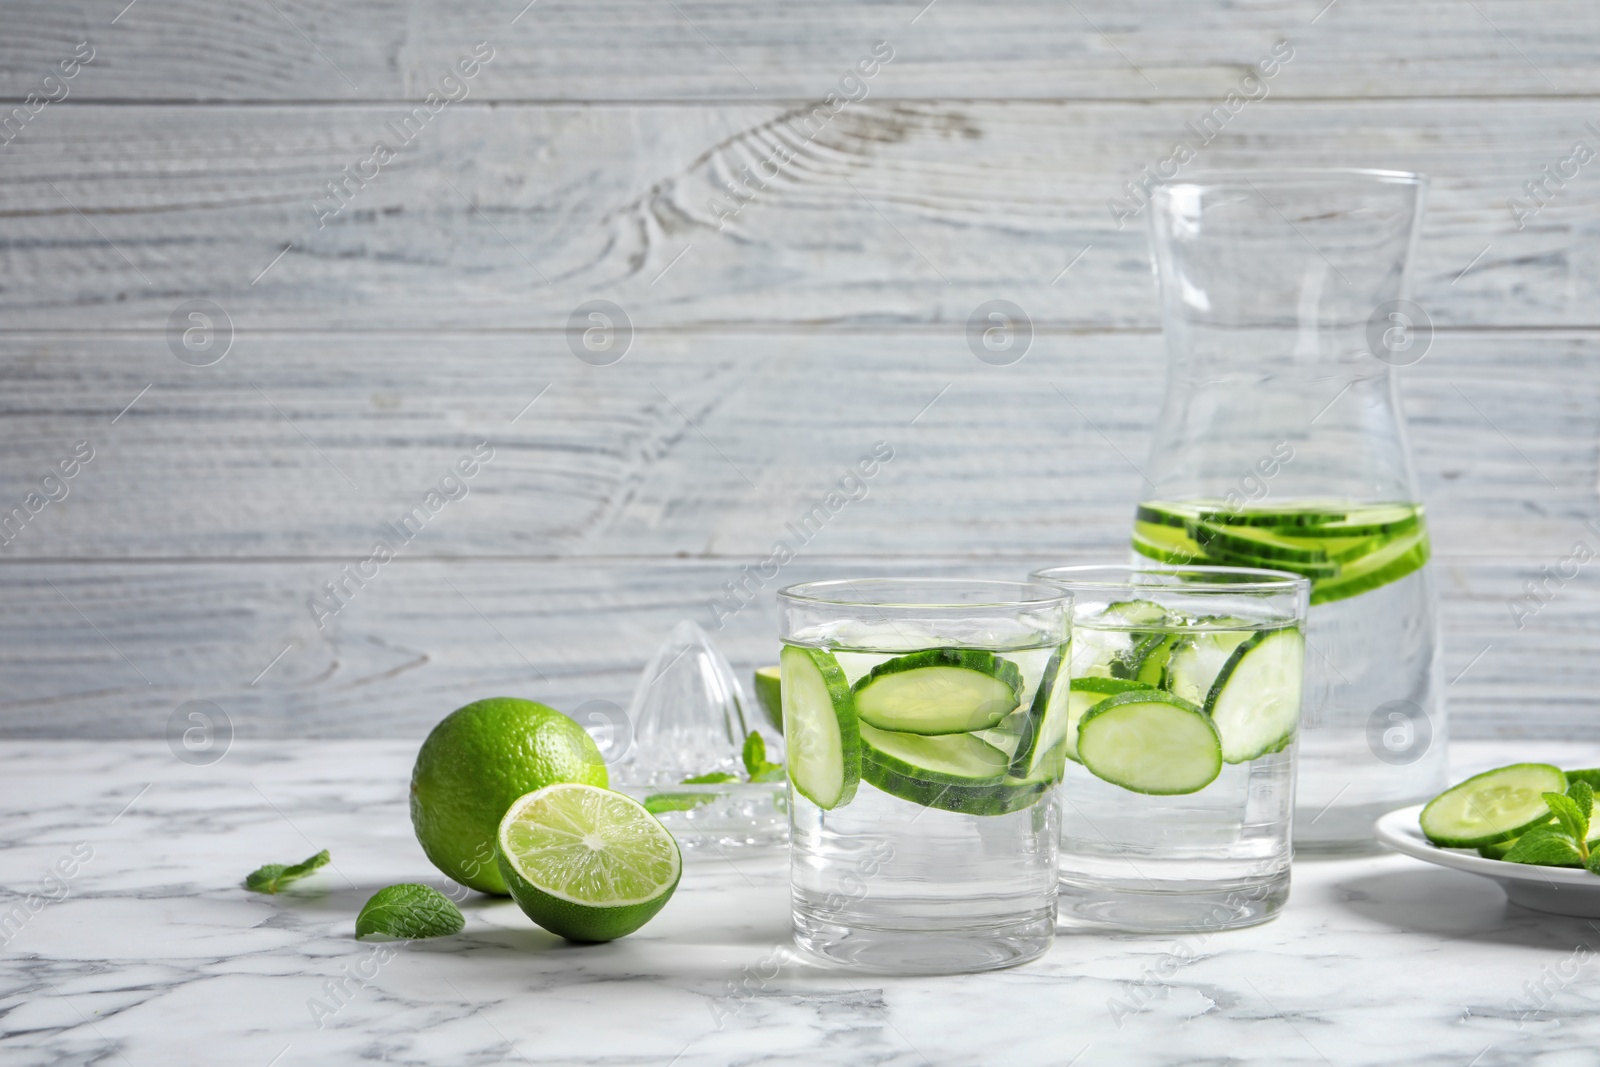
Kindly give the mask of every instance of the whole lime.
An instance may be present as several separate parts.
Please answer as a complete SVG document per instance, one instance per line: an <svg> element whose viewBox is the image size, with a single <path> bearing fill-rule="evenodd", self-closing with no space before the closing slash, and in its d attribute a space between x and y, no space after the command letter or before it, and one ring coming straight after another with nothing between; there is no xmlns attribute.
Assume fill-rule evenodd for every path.
<svg viewBox="0 0 1600 1067"><path fill-rule="evenodd" d="M477 701L454 711L434 727L422 745L414 766L410 791L410 810L415 833L427 857L451 879L482 892L504 895L509 891L496 861L495 844L501 819L517 798L551 784L569 782L607 787L608 772L596 744L577 723L554 708L527 700L501 697Z"/></svg>

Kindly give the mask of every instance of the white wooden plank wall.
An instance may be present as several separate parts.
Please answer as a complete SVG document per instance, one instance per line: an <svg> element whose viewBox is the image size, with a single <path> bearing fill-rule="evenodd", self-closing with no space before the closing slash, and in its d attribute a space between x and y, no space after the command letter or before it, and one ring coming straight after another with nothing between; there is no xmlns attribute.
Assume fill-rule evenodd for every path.
<svg viewBox="0 0 1600 1067"><path fill-rule="evenodd" d="M1417 467L1433 524L1458 735L1594 736L1600 687L1600 586L1591 563L1520 629L1506 603L1582 539L1598 551L1600 456L1600 158L1585 164L1520 225L1507 203L1584 143L1600 154L1600 10L1590 0L1069 4L1032 0L891 3L615 0L204 3L197 0L12 0L0 10L0 513L18 505L81 440L95 456L0 552L0 736L157 736L183 700L215 700L248 736L417 735L456 703L495 692L522 693L564 706L625 698L653 645L679 617L712 621L707 602L878 439L896 456L783 574L784 581L848 573L1018 574L1052 559L1120 557L1163 370L1159 324L1141 222L1118 227L1106 201L1236 91L1247 95L1195 166L1366 166L1420 169L1434 176L1414 293L1440 328L1432 352L1403 376ZM495 456L346 609L319 628L306 602L483 440ZM992 368L968 351L963 327L977 304L999 296L1027 309L1037 336L1022 363ZM593 298L621 305L635 331L621 363L591 367L571 352L568 319ZM203 368L176 359L167 332L176 308L202 298L225 309L227 357ZM732 619L720 636L741 669L772 659L773 613L765 601ZM410 115L416 135L341 205L326 191ZM734 216L718 218L732 184L780 147L795 157ZM809 134L804 119L881 41L894 58L841 88L854 99ZM482 41L494 52L471 79L442 81ZM1294 53L1269 80L1248 76L1284 40ZM464 96L429 113L428 92Z"/></svg>

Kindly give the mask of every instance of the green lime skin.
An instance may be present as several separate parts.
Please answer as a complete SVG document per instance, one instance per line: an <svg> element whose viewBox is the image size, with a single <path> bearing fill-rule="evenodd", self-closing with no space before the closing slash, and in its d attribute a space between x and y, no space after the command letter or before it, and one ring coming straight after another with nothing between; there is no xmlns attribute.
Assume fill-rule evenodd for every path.
<svg viewBox="0 0 1600 1067"><path fill-rule="evenodd" d="M655 899L635 905L608 907L585 906L561 899L543 891L523 877L501 855L499 865L513 899L531 920L545 930L571 941L583 943L609 942L636 932L658 913L673 895L681 878L681 871L668 889Z"/></svg>
<svg viewBox="0 0 1600 1067"><path fill-rule="evenodd" d="M765 713L770 723L778 730L783 730L780 667L775 665L756 669L753 675L753 688L757 701Z"/></svg>
<svg viewBox="0 0 1600 1067"><path fill-rule="evenodd" d="M410 812L416 836L429 860L451 879L486 894L506 895L509 890L495 857L498 825L511 804L525 794L558 782L573 782L605 787L609 784L605 762L593 740L574 720L546 705L517 698L499 697L477 701L454 711L434 727L418 752L410 788Z"/></svg>

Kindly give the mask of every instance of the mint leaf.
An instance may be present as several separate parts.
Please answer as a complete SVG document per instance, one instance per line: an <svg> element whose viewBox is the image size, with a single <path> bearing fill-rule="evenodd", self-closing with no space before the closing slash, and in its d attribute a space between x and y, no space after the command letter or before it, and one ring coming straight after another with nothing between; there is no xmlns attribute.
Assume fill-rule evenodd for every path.
<svg viewBox="0 0 1600 1067"><path fill-rule="evenodd" d="M782 781L785 776L783 764L768 762L766 755L766 748L764 740L758 731L752 731L747 737L743 749L743 760L750 782L767 782Z"/></svg>
<svg viewBox="0 0 1600 1067"><path fill-rule="evenodd" d="M1569 783L1567 795L1574 802L1586 819L1592 819L1592 815L1594 791L1590 783L1580 780L1574 780Z"/></svg>
<svg viewBox="0 0 1600 1067"><path fill-rule="evenodd" d="M1550 866L1577 867L1583 865L1583 859L1572 837L1563 831L1553 828L1542 827L1528 832L1519 838L1502 859L1507 862Z"/></svg>
<svg viewBox="0 0 1600 1067"><path fill-rule="evenodd" d="M1542 796L1565 831L1575 842L1587 840L1588 816L1571 797L1557 793L1543 793Z"/></svg>
<svg viewBox="0 0 1600 1067"><path fill-rule="evenodd" d="M1594 874L1600 875L1600 852L1591 851L1590 855L1585 863L1585 868Z"/></svg>
<svg viewBox="0 0 1600 1067"><path fill-rule="evenodd" d="M379 933L406 940L452 935L464 929L464 918L453 902L435 889L422 884L399 884L382 889L372 896L363 907L356 920L355 935L358 939L370 934Z"/></svg>
<svg viewBox="0 0 1600 1067"><path fill-rule="evenodd" d="M746 772L752 776L767 763L765 742L759 731L753 731L748 734L743 746L742 756Z"/></svg>
<svg viewBox="0 0 1600 1067"><path fill-rule="evenodd" d="M682 784L717 784L738 781L738 775L726 772L712 772L704 774L682 778Z"/></svg>
<svg viewBox="0 0 1600 1067"><path fill-rule="evenodd" d="M712 802L718 799L717 794L705 793L664 793L647 796L642 803L646 810L653 814L658 814L675 811L687 811Z"/></svg>
<svg viewBox="0 0 1600 1067"><path fill-rule="evenodd" d="M330 852L325 849L299 863L290 865L278 864L266 864L247 875L245 885L249 890L271 894L275 894L290 883L309 874L330 862Z"/></svg>

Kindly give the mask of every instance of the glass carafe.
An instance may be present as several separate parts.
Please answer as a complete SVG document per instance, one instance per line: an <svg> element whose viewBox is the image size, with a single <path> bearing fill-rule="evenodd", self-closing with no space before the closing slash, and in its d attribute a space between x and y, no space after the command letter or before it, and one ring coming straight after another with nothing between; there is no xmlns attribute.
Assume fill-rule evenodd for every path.
<svg viewBox="0 0 1600 1067"><path fill-rule="evenodd" d="M1446 721L1428 536L1410 462L1394 369L1422 358L1432 337L1424 312L1406 299L1408 266L1417 240L1425 182L1418 174L1366 171L1217 173L1158 186L1151 203L1152 240L1169 361L1164 404L1155 432L1133 539L1136 559L1275 568L1312 578L1293 840L1299 850L1340 852L1373 849L1371 825L1385 811L1428 798L1444 786Z"/></svg>

